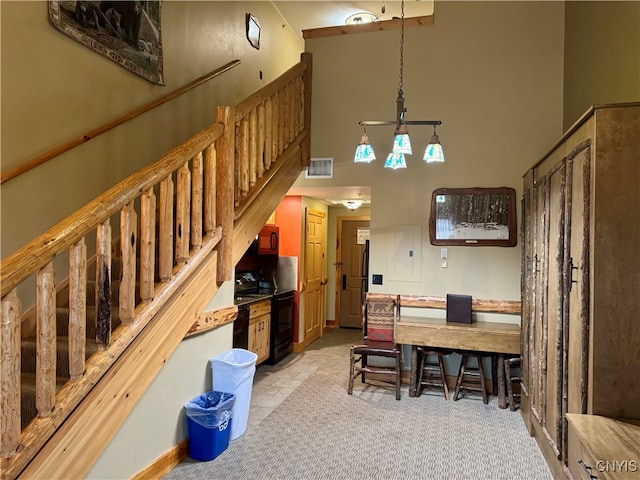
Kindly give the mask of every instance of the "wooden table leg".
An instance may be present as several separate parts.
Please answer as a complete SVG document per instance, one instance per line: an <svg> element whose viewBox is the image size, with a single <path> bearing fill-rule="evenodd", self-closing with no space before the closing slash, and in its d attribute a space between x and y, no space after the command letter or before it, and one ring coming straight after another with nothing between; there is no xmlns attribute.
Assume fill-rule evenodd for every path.
<svg viewBox="0 0 640 480"><path fill-rule="evenodd" d="M496 396L498 392L498 381L497 354L491 353L491 380L492 388L491 393Z"/></svg>
<svg viewBox="0 0 640 480"><path fill-rule="evenodd" d="M504 363L505 361L504 354L498 354L497 368L498 388L498 406L500 409L504 409L507 407L506 403L506 399L505 372Z"/></svg>
<svg viewBox="0 0 640 480"><path fill-rule="evenodd" d="M417 370L417 346L412 344L411 349L411 359L410 374L409 397L416 397L416 384L417 378L416 374Z"/></svg>

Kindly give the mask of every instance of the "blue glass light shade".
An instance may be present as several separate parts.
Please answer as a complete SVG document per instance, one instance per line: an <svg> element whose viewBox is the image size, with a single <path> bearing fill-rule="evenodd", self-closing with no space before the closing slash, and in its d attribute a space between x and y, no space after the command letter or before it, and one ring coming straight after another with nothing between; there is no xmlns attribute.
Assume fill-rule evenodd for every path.
<svg viewBox="0 0 640 480"><path fill-rule="evenodd" d="M361 162L368 163L376 159L374 151L372 147L369 143L367 135L363 135L361 141L356 150L354 158L354 163L359 163Z"/></svg>
<svg viewBox="0 0 640 480"><path fill-rule="evenodd" d="M407 168L406 164L405 157L404 153L390 153L385 163L384 167L394 169Z"/></svg>
<svg viewBox="0 0 640 480"><path fill-rule="evenodd" d="M442 146L440 143L438 136L435 133L431 138L431 139L425 150L425 153L423 159L428 163L444 162L445 160Z"/></svg>
<svg viewBox="0 0 640 480"><path fill-rule="evenodd" d="M395 136L392 152L399 154L401 153L406 154L412 154L410 139L407 133L403 134L398 132Z"/></svg>

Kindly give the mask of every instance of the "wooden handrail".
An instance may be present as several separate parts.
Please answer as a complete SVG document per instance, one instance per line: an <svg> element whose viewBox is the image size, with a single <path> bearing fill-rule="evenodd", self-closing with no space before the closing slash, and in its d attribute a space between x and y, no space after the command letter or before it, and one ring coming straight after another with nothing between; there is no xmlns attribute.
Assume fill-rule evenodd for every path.
<svg viewBox="0 0 640 480"><path fill-rule="evenodd" d="M238 58L220 67L177 89L172 92L121 116L114 120L87 132L81 136L69 141L50 150L26 162L0 174L0 185L72 149L91 140L96 137L165 103L195 88L229 70L237 66L242 62Z"/></svg>
<svg viewBox="0 0 640 480"><path fill-rule="evenodd" d="M87 231L101 223L140 195L144 191L149 189L184 163L185 158L190 158L203 150L215 140L223 135L224 127L222 123L216 123L206 128L153 163L143 168L86 205L3 260L0 275L1 290L0 297L4 296L39 268L47 264L50 260L64 251L85 235Z"/></svg>

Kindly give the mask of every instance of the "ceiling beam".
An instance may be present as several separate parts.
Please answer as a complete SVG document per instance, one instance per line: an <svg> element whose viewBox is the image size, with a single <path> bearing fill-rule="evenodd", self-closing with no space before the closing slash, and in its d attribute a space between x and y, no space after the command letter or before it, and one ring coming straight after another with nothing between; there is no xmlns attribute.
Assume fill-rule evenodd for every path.
<svg viewBox="0 0 640 480"><path fill-rule="evenodd" d="M304 39L334 36L349 34L371 32L385 30L389 30L400 29L401 25L401 18L394 18L394 19L355 25L345 25L339 26L308 29L302 31ZM405 28L409 28L416 27L433 25L434 21L434 15L423 16L404 18Z"/></svg>

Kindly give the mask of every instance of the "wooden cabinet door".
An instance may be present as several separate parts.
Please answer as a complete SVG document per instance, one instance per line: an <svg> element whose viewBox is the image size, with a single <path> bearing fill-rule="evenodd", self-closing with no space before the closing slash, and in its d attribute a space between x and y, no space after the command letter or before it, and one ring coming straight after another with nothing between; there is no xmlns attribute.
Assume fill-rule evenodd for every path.
<svg viewBox="0 0 640 480"><path fill-rule="evenodd" d="M566 318L564 302L565 282L565 237L566 169L564 160L550 171L546 178L547 186L546 208L547 226L547 258L545 310L542 335L544 339L541 370L544 377L542 394L543 400L543 410L542 414L543 426L547 440L557 456L562 454L563 404L563 369L564 333L566 329Z"/></svg>
<svg viewBox="0 0 640 480"><path fill-rule="evenodd" d="M563 344L564 320L564 264L565 246L564 237L566 174L565 164L562 160L536 182L533 195L535 217L532 222L533 250L531 297L531 305L526 305L529 311L529 346L528 365L529 371L528 386L532 413L543 432L546 439L556 456L560 456L562 447Z"/></svg>
<svg viewBox="0 0 640 480"><path fill-rule="evenodd" d="M543 370L545 359L543 359L544 347L544 331L546 295L546 275L548 267L547 246L548 235L546 230L547 222L547 182L543 181L536 184L534 188L533 198L534 202L533 209L534 213L533 228L533 246L531 311L529 341L529 392L531 413L538 423L543 424L543 392L544 374Z"/></svg>
<svg viewBox="0 0 640 480"><path fill-rule="evenodd" d="M257 318L256 327L256 353L258 356L258 362L263 362L269 357L270 341L270 314L266 314Z"/></svg>
<svg viewBox="0 0 640 480"><path fill-rule="evenodd" d="M259 330L258 323L257 319L250 319L250 322L248 336L248 350L258 355L258 359L257 359L256 363L259 363L260 352L259 351Z"/></svg>
<svg viewBox="0 0 640 480"><path fill-rule="evenodd" d="M248 350L258 355L256 362L257 365L263 362L269 357L270 351L270 312L250 319L248 342Z"/></svg>
<svg viewBox="0 0 640 480"><path fill-rule="evenodd" d="M521 406L526 427L530 434L532 433L530 415L530 375L529 375L531 335L531 319L535 311L533 303L534 273L534 258L533 223L535 219L534 203L533 168L524 177L524 184L522 202L522 225L521 229L522 243L521 274L521 303L522 307L521 332L521 383L522 397Z"/></svg>
<svg viewBox="0 0 640 480"><path fill-rule="evenodd" d="M250 309L250 320L248 342L248 350L259 355L256 364L264 362L269 356L270 336L271 300L265 300L251 304Z"/></svg>
<svg viewBox="0 0 640 480"><path fill-rule="evenodd" d="M569 247L567 263L568 317L568 331L566 337L566 387L565 413L587 413L588 386L589 324L590 319L589 304L590 299L589 258L590 223L589 219L590 197L590 165L591 149L587 147L574 153L573 157L569 159L567 165L568 186L567 211L571 213L567 220L568 229L567 240ZM564 428L565 432L569 429L565 419ZM565 447L568 441L566 432L564 438Z"/></svg>

